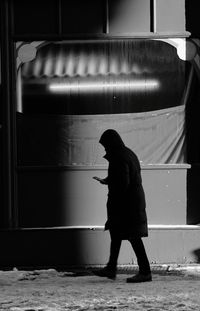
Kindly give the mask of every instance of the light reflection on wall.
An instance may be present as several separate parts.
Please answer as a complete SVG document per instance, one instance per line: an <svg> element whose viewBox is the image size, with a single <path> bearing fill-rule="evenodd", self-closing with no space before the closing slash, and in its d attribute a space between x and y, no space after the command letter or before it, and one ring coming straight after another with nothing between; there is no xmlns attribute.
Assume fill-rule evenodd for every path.
<svg viewBox="0 0 200 311"><path fill-rule="evenodd" d="M89 82L73 83L53 83L49 84L49 87L48 87L51 92L60 93L76 93L77 91L94 92L101 92L105 87L106 91L113 91L114 88L116 92L117 91L124 91L122 92L129 91L142 91L140 92L147 90L152 91L157 90L160 86L160 84L158 80L149 79L149 80L119 81L114 81L106 82L102 80L98 82L94 81Z"/></svg>

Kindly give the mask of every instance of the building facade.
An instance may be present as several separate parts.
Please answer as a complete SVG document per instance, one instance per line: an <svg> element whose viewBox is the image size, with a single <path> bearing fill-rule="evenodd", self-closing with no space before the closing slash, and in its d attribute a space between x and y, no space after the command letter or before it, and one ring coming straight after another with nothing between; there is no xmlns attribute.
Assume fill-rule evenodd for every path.
<svg viewBox="0 0 200 311"><path fill-rule="evenodd" d="M2 256L0 264L25 266L38 265L93 265L106 263L109 237L104 232L106 189L98 186L92 179L93 175L106 175L107 165L102 159L103 154L98 144L98 139L104 130L111 127L118 130L127 144L136 151L141 162L143 181L146 194L149 225L149 238L145 240L152 263L198 261L199 238L200 234L198 224L200 220L198 186L199 158L199 125L198 118L199 86L199 37L195 9L189 1L179 0L134 0L64 1L60 0L42 1L19 1L3 0L1 4L1 138L1 218ZM125 243L120 255L119 264L132 264L135 258Z"/></svg>

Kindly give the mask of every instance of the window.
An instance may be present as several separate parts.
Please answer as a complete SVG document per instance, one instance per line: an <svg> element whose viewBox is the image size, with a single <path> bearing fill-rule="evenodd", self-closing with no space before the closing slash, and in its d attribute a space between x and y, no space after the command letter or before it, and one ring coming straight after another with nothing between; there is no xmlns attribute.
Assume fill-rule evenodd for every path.
<svg viewBox="0 0 200 311"><path fill-rule="evenodd" d="M184 89L184 77L185 63L180 60L174 47L164 42L152 40L136 40L127 40L66 43L50 43L38 49L37 56L33 61L24 63L21 68L22 88L22 104L24 113L75 115L126 113L141 112L161 109L180 105Z"/></svg>

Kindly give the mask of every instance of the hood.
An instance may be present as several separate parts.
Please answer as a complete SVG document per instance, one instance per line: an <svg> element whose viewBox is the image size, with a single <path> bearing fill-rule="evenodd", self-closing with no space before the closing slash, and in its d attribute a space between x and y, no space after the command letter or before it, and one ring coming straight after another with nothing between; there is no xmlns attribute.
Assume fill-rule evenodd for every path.
<svg viewBox="0 0 200 311"><path fill-rule="evenodd" d="M119 149L125 146L123 141L119 134L115 130L111 129L107 129L102 135L99 141L104 147L107 150L105 151L110 151L114 150Z"/></svg>

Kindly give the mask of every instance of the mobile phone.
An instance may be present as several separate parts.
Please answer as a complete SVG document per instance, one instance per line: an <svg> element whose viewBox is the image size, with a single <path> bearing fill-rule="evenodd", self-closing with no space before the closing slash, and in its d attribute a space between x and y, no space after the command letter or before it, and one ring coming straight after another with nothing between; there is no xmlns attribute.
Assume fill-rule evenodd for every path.
<svg viewBox="0 0 200 311"><path fill-rule="evenodd" d="M102 179L98 177L95 176L92 178L98 181L101 181Z"/></svg>

